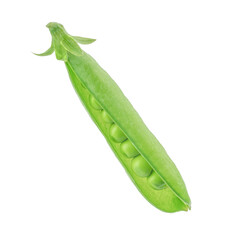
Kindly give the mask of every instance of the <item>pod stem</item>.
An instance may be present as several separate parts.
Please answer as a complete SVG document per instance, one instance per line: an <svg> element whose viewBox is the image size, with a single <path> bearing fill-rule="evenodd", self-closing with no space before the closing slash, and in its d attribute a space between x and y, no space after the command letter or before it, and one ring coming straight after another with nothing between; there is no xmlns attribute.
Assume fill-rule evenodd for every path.
<svg viewBox="0 0 228 240"><path fill-rule="evenodd" d="M50 48L43 53L35 55L42 56L46 56L50 55L55 51L56 58L59 60L63 60L65 63L68 59L68 53L70 53L76 56L81 56L83 53L83 51L78 44L78 43L83 44L88 44L92 43L96 40L95 39L87 38L76 36L72 36L66 32L65 28L60 24L55 22L51 22L46 25L46 27L50 29L49 30L52 36L52 43Z"/></svg>

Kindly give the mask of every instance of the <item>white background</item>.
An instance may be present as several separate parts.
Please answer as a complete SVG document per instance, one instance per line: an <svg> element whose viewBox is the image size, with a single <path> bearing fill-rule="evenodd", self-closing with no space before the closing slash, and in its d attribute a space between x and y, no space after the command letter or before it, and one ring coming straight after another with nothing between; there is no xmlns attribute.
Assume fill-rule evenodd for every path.
<svg viewBox="0 0 228 240"><path fill-rule="evenodd" d="M228 239L227 227L228 179L227 175L228 147L228 8L227 1L144 1L129 1L123 0L107 1L66 1L49 0L29 1L1 1L0 6L0 177L0 240L17 239L29 240L88 239L176 239ZM82 48L91 54L119 85L151 130L164 146L182 174L192 200L192 211L169 214L160 211L148 203L135 188L106 142L85 111L72 87L63 63L56 60L54 56L40 58L31 53L44 51L50 46L51 38L45 25L52 20L62 23L70 34L94 38L98 41Z"/></svg>

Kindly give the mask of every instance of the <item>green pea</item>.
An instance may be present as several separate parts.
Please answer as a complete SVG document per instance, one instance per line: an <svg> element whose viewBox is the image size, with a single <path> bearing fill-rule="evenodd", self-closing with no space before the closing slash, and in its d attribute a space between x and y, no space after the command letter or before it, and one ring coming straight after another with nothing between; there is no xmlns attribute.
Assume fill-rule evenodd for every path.
<svg viewBox="0 0 228 240"><path fill-rule="evenodd" d="M126 135L123 132L116 124L113 124L110 128L110 135L113 140L118 143L120 143L127 139Z"/></svg>
<svg viewBox="0 0 228 240"><path fill-rule="evenodd" d="M128 140L124 141L122 144L121 142L120 148L123 154L124 153L128 158L132 158L138 155L139 155L139 153L133 145L130 140Z"/></svg>
<svg viewBox="0 0 228 240"><path fill-rule="evenodd" d="M166 184L164 182L159 176L156 172L152 172L152 173L148 178L147 180L149 185L153 188L157 190L160 190L165 188L166 186Z"/></svg>
<svg viewBox="0 0 228 240"><path fill-rule="evenodd" d="M136 157L132 160L132 168L133 170L138 176L143 177L147 177L151 174L152 170L152 169L145 159L140 155Z"/></svg>
<svg viewBox="0 0 228 240"><path fill-rule="evenodd" d="M113 123L113 120L112 119L104 109L101 114L102 114L102 117L105 122L109 123Z"/></svg>
<svg viewBox="0 0 228 240"><path fill-rule="evenodd" d="M79 44L89 44L95 41L94 39L84 38L68 34L62 24L51 22L47 26L52 36L52 43L50 48L38 56L48 56L55 52L56 58L63 61L68 72L71 82L83 105L94 122L108 142L115 155L121 163L132 181L147 200L154 206L163 211L169 212L186 211L191 208L191 201L183 180L178 170L160 143L150 131L130 102L125 96L119 87L106 71L102 69L93 57L82 50ZM153 173L158 172L161 179ZM114 45L116 51L118 51L118 46ZM143 88L143 84L138 86ZM143 62L140 63L143 68ZM121 57L121 53L117 56ZM166 186L166 190L162 188Z"/></svg>
<svg viewBox="0 0 228 240"><path fill-rule="evenodd" d="M94 98L91 94L89 98L91 106L95 109L97 110L101 110L102 108L95 98Z"/></svg>

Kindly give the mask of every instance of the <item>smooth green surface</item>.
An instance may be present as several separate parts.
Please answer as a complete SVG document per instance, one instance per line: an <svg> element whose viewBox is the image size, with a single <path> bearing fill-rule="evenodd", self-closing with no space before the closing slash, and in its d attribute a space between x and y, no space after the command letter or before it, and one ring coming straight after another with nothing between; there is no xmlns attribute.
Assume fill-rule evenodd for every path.
<svg viewBox="0 0 228 240"><path fill-rule="evenodd" d="M113 121L106 111L102 111L102 116L104 121L108 123L113 123Z"/></svg>
<svg viewBox="0 0 228 240"><path fill-rule="evenodd" d="M132 168L133 170L138 176L143 177L149 177L152 171L152 168L151 167L145 159L140 155L136 157L132 160Z"/></svg>
<svg viewBox="0 0 228 240"><path fill-rule="evenodd" d="M113 140L118 143L120 143L127 139L126 135L123 132L116 124L113 124L110 128L110 135Z"/></svg>
<svg viewBox="0 0 228 240"><path fill-rule="evenodd" d="M138 155L139 153L133 145L130 140L128 140L124 141L122 144L121 142L120 148L123 153L129 158L132 158Z"/></svg>
<svg viewBox="0 0 228 240"><path fill-rule="evenodd" d="M160 190L166 187L165 183L162 180L158 175L156 172L153 172L148 178L147 180L149 185L153 188L159 190Z"/></svg>
<svg viewBox="0 0 228 240"><path fill-rule="evenodd" d="M155 137L149 130L133 107L117 85L111 78L97 63L93 58L82 50L77 43L77 39L67 33L61 24L55 23L50 23L47 25L52 35L52 47L40 56L50 55L54 48L57 59L64 61L66 66L72 83L80 99L91 117L106 139L108 143L131 179L135 185L145 198L152 204L163 211L169 212L173 212L190 209L190 200L183 180L179 172L174 164L169 157L164 149ZM131 142L135 148L144 159L150 168L158 175L161 181L165 183L167 187L160 190L154 189L148 181L147 177L149 173L142 176L139 172L132 169L134 159L130 159L127 155L122 152L120 143L126 139L120 138L121 134ZM90 99L92 95L96 102L103 110L96 109ZM104 112L111 118L110 122L105 121L104 116ZM85 42L88 44L94 41L85 39ZM141 172L144 165L140 168L140 164L136 164Z"/></svg>
<svg viewBox="0 0 228 240"><path fill-rule="evenodd" d="M89 98L91 106L96 109L99 110L103 109L102 108L95 98L94 98L91 94Z"/></svg>

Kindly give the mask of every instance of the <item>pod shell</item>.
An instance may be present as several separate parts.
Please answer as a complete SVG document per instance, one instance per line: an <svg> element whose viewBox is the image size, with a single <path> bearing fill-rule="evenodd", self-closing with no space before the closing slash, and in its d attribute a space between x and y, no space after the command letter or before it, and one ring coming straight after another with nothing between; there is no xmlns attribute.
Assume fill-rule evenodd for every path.
<svg viewBox="0 0 228 240"><path fill-rule="evenodd" d="M112 79L89 54L83 52L82 56L75 56L69 52L68 62L66 64L71 80L74 86L76 86L74 82L75 77L81 82L96 99L102 107L122 130L127 137L134 145L138 151L146 160L166 184L169 187L159 191L155 190L148 191L147 185L144 181L144 179L137 178L131 169L125 168L128 174L140 192L145 196L148 201L160 209L167 212L173 212L190 209L190 199L184 182L178 170L162 146L156 138L150 131L134 108L118 86ZM118 158L122 158L115 152Z"/></svg>

